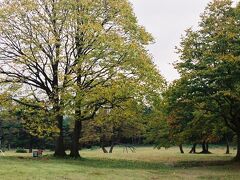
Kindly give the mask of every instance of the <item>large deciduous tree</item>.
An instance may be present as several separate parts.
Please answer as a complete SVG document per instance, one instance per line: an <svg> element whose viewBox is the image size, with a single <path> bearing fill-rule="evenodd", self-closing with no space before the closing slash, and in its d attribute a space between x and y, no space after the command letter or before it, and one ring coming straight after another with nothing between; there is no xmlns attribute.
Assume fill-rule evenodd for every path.
<svg viewBox="0 0 240 180"><path fill-rule="evenodd" d="M93 119L98 110L103 107L111 107L118 102L129 98L124 96L119 96L112 87L117 79L121 79L125 81L138 82L142 86L149 82L154 80L159 75L144 47L152 41L152 37L142 27L138 25L131 6L128 1L99 0L95 1L76 1L74 5L77 14L75 41L77 47L75 61L76 65L73 72L73 76L75 80L73 90L75 93L74 95L75 121L72 146L70 155L74 157L79 157L79 140L83 121L89 120ZM113 94L111 99L105 94ZM160 84L164 81L160 78Z"/></svg>
<svg viewBox="0 0 240 180"><path fill-rule="evenodd" d="M190 94L198 103L202 103L201 109L216 115L219 121L224 121L227 127L228 127L235 132L238 138L238 144L236 160L240 162L240 116L239 112L240 98L239 100L240 94L239 88L240 82L240 52L239 48L240 36L239 25L240 11L240 3L235 8L230 0L222 0L220 1L214 1L210 3L201 17L201 21L199 24L199 29L194 31L194 30L189 29L185 37L183 37L179 51L181 60L176 65L181 75L189 78L186 82Z"/></svg>
<svg viewBox="0 0 240 180"><path fill-rule="evenodd" d="M75 48L72 38L73 34L72 21L70 17L71 6L69 5L68 1L58 0L45 1L39 0L15 0L11 1L1 1L0 18L0 64L1 81L6 83L17 84L18 88L12 95L18 102L34 108L46 109L51 112L51 117L57 125L59 129L59 133L56 144L55 155L60 156L65 156L65 151L63 141L62 125L63 119L63 99L62 95L68 83L68 77L73 61L73 55ZM38 102L40 102L40 105L26 103L19 101L19 96L24 97L28 96Z"/></svg>

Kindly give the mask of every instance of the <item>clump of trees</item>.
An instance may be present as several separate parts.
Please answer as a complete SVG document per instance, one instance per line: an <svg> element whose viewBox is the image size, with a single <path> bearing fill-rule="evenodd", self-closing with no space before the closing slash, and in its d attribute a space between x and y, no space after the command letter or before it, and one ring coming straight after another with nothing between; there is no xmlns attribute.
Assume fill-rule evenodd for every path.
<svg viewBox="0 0 240 180"><path fill-rule="evenodd" d="M8 92L10 101L21 106L20 116L27 122L25 124L30 133L37 135L42 134L46 131L56 139L55 156L65 156L64 133L64 116L69 117L72 121L70 156L79 158L79 140L81 136L83 122L93 120L96 115L100 116L102 109L113 109L129 99L144 99L147 104L146 92L152 90L160 92L164 83L163 79L153 64L145 48L153 39L150 34L146 32L144 28L138 25L131 6L127 0L52 0L15 0L9 1L1 1L0 12L0 68L2 92ZM128 85L127 94L121 91L120 84Z"/></svg>
<svg viewBox="0 0 240 180"><path fill-rule="evenodd" d="M240 95L240 63L239 59L240 53L239 49L240 35L239 26L240 8L240 4L233 6L232 1L228 0L212 1L207 7L205 11L201 16L198 30L188 29L183 37L180 45L177 49L181 59L174 65L182 77L172 83L165 93L164 108L166 119L163 124L169 129L164 135L171 143L180 146L185 143L192 143L193 145L191 152L195 152L196 144L202 144L203 149L202 153L209 153L208 148L208 143L217 142L225 138L228 145L228 138L233 136L233 132L237 137L237 153L235 160L240 161L240 113L239 115ZM159 128L167 129L163 125ZM159 146L165 145L160 142ZM229 144L227 151L229 154Z"/></svg>
<svg viewBox="0 0 240 180"><path fill-rule="evenodd" d="M54 141L55 156L66 156L66 149L70 149L70 157L80 157L79 150L83 145L100 145L104 153L113 152L114 146L126 142L154 143L158 148L176 145L180 147L180 152L184 153L183 144L193 144L190 153L196 153L196 144L202 144L202 153L209 153L209 144L225 140L227 144L227 153L229 153L229 141L237 136L237 151L236 160L240 162L240 65L239 61L240 53L239 47L240 37L240 3L235 7L230 0L212 1L203 13L197 30L188 29L183 37L180 45L177 49L181 59L174 64L176 68L182 77L167 86L165 81L156 68L145 46L153 42L153 38L143 27L138 24L130 3L126 0L2 0L0 6L0 104L1 108L0 133L1 140L9 144L13 140L13 136L28 140L18 145L27 144L30 150L39 143L51 148ZM105 146L110 146L109 152Z"/></svg>

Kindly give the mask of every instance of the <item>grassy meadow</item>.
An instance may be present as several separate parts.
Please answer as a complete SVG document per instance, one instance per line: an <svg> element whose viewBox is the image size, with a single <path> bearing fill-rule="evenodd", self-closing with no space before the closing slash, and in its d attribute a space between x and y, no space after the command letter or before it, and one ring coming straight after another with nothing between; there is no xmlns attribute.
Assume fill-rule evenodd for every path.
<svg viewBox="0 0 240 180"><path fill-rule="evenodd" d="M233 163L231 160L235 155L235 151L231 148L232 154L228 155L224 154L225 150L224 147L211 147L210 149L212 153L207 155L199 154L188 154L187 152L190 148L185 148L185 154L180 154L177 148L174 148L157 150L150 147L137 147L135 154L128 150L128 154L121 146L114 149L113 154L105 154L99 149L88 150L88 149L81 151L82 159L74 160L69 158L65 159L58 159L53 157L50 152L44 152L44 156L40 158L32 158L30 154L26 154L16 153L12 151L0 156L0 179L5 180L27 180L25 179L34 180L50 179L62 180L107 179L115 180L136 179L184 179L240 179L240 164Z"/></svg>

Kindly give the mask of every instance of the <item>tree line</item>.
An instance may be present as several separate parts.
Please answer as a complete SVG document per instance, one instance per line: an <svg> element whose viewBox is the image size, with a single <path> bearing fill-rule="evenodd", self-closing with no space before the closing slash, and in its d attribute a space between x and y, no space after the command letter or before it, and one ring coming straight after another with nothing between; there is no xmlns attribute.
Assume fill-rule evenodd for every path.
<svg viewBox="0 0 240 180"><path fill-rule="evenodd" d="M231 0L213 0L206 8L202 15L197 29L190 28L182 38L180 45L177 49L180 59L174 64L180 75L179 79L168 85L155 66L145 46L153 42L153 38L143 27L138 24L131 5L127 0L14 0L2 2L0 8L0 41L1 115L1 119L6 122L12 121L12 125L19 124L28 137L40 138L44 139L44 143L55 142L53 146L56 156L66 156L66 149L70 149L70 157L80 157L79 150L83 145L99 144L105 153L112 152L115 145L137 141L154 144L158 148L176 145L184 152L183 144L193 144L190 153L195 153L197 143L202 145L202 153L209 153L209 144L226 141L229 148L229 141L236 141L237 147L236 161L240 161L240 118L239 109L240 85L239 49L240 37L240 4L234 6ZM111 146L110 151L105 148Z"/></svg>
<svg viewBox="0 0 240 180"><path fill-rule="evenodd" d="M190 153L196 153L196 144L202 144L203 153L209 153L208 146L209 143L215 143L224 140L229 144L229 139L233 139L237 145L237 153L235 160L240 161L240 116L239 112L240 98L240 45L240 33L239 29L240 25L240 2L235 7L232 1L228 0L213 0L206 8L202 15L197 29L190 28L182 38L180 45L177 49L180 59L175 63L175 67L178 71L180 75L179 79L170 84L167 90L164 94L163 107L165 116L165 120L161 120L154 128L162 129L161 133L154 133L153 138L159 137L157 143L159 147L173 145L179 145L182 152L182 144L194 144ZM167 141L159 140L160 138L170 140L165 143ZM229 145L226 151L229 152Z"/></svg>

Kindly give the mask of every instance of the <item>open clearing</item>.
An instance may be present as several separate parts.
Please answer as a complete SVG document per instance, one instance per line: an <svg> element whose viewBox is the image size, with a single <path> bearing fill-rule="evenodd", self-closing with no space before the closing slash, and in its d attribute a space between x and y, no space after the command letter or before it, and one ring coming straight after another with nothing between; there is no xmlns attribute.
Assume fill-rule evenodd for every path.
<svg viewBox="0 0 240 180"><path fill-rule="evenodd" d="M46 155L41 158L32 158L30 154L17 154L13 152L6 152L5 155L0 157L0 179L6 180L11 179L19 179L17 180L26 179L32 180L39 179L73 180L86 179L117 179L121 180L126 179L240 179L240 164L233 163L231 160L236 153L231 148L232 154L228 155L224 155L225 149L220 147L210 149L213 154L204 155L200 154L180 154L177 148L174 148L157 150L150 147L137 147L135 153L123 151L123 148L119 147L114 149L113 154L103 154L100 149L88 150L82 150L81 154L83 158L78 160L68 159L57 159L52 157L51 152L45 152ZM185 148L186 153L190 148Z"/></svg>

